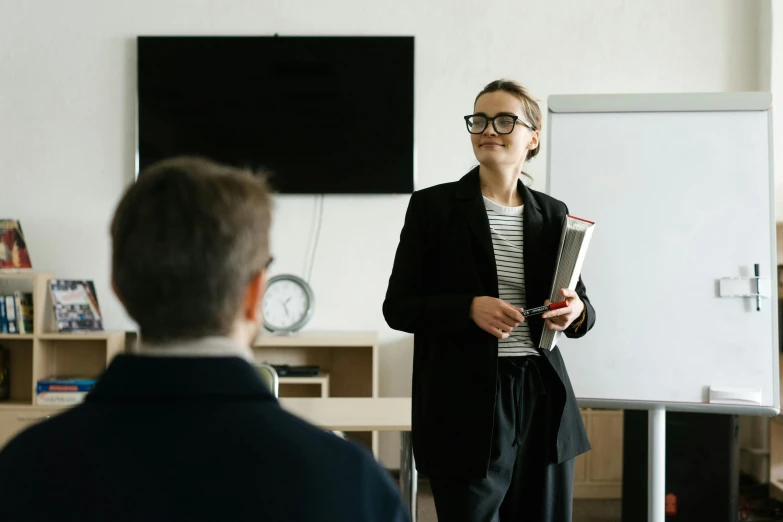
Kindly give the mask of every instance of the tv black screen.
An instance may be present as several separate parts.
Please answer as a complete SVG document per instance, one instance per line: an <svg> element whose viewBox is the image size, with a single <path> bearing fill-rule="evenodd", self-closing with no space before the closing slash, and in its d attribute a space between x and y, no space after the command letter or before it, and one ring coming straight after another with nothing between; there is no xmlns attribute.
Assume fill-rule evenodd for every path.
<svg viewBox="0 0 783 522"><path fill-rule="evenodd" d="M413 192L414 165L413 104L414 37L369 37L141 36L137 38L137 134L139 171L159 160L178 155L198 155L235 166L268 170L273 188L283 194L381 194Z"/></svg>

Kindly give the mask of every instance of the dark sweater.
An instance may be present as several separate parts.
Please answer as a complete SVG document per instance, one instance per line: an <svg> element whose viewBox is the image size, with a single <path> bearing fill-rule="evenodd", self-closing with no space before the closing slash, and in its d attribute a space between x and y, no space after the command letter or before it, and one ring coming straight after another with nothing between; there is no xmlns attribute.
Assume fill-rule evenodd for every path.
<svg viewBox="0 0 783 522"><path fill-rule="evenodd" d="M153 520L224 521L403 521L408 519L398 491L387 472L374 461L370 452L310 425L282 410L249 363L237 357L182 358L121 355L115 358L84 403L19 434L0 453L0 520L149 521Z"/></svg>

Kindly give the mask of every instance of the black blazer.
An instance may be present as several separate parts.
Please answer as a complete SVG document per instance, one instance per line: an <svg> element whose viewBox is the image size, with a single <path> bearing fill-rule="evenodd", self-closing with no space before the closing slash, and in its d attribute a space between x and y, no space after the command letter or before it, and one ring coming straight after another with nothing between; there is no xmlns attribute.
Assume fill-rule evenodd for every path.
<svg viewBox="0 0 783 522"><path fill-rule="evenodd" d="M469 317L471 302L477 296L498 296L496 265L487 216L480 189L478 166L457 182L443 184L416 192L411 196L383 308L389 327L414 334L413 397L413 446L418 469L426 474L454 474L472 477L486 477L491 445L497 374L497 339L477 326ZM549 296L564 218L568 211L562 202L528 188L519 180L518 189L524 203L524 254L526 301L529 307L542 305ZM550 428L557 438L552 441L553 458L561 462L591 449L560 350L544 351L545 359L559 378L557 389L549 390ZM586 307L586 321L576 332L570 327L565 334L570 337L581 337L594 325L595 314L580 277L576 290ZM540 317L528 319L533 339L538 343L544 322Z"/></svg>
<svg viewBox="0 0 783 522"><path fill-rule="evenodd" d="M399 493L389 474L376 463L369 451L312 426L282 410L250 364L236 357L188 358L148 357L121 355L115 358L85 403L25 431L9 443L0 454L0 520L151 521L159 520L216 521L408 521Z"/></svg>

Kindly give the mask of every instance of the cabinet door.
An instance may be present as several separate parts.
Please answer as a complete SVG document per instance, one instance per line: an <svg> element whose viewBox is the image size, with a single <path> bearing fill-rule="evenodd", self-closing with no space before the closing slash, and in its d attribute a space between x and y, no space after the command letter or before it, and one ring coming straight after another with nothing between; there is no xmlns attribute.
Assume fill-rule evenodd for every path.
<svg viewBox="0 0 783 522"><path fill-rule="evenodd" d="M783 417L778 416L772 418L769 425L770 433L770 496L776 500L783 501Z"/></svg>
<svg viewBox="0 0 783 522"><path fill-rule="evenodd" d="M574 479L575 483L582 483L587 481L587 463L590 453L588 452L580 455L575 458L574 467ZM586 429L589 433L589 410L581 410L582 419Z"/></svg>
<svg viewBox="0 0 783 522"><path fill-rule="evenodd" d="M0 449L17 434L25 429L64 410L56 409L48 410L31 408L30 410L0 410Z"/></svg>
<svg viewBox="0 0 783 522"><path fill-rule="evenodd" d="M607 482L622 483L623 431L623 412L619 410L592 410L588 432L592 447L590 454L590 464L588 472L588 480L592 482Z"/></svg>

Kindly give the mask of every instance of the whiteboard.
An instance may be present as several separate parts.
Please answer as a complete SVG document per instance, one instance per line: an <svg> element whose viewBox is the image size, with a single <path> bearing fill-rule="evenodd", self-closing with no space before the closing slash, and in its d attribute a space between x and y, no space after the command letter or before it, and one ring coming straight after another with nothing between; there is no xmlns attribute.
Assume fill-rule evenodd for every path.
<svg viewBox="0 0 783 522"><path fill-rule="evenodd" d="M771 134L771 94L765 93L550 96L549 100L547 193L567 203L570 213L597 223L581 273L597 315L595 327L582 339L561 339L560 345L580 406L643 409L662 406L669 410L773 415L779 412L776 249ZM756 262L772 296L761 298L761 311L756 310L756 297L719 297L720 278L753 276ZM709 389L738 389L742 394L754 392L760 400L710 402Z"/></svg>

